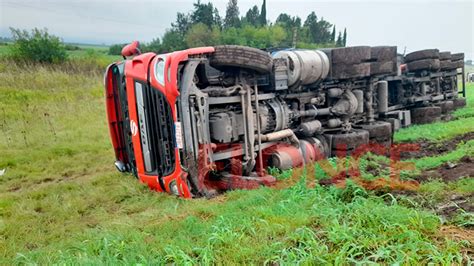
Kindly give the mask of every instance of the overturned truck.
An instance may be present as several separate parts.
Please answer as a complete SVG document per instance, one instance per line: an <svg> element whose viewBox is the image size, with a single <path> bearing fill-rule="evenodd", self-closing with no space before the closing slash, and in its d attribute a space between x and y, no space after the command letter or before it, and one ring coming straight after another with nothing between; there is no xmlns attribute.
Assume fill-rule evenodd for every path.
<svg viewBox="0 0 474 266"><path fill-rule="evenodd" d="M413 52L404 56L397 54L396 47L387 46L373 47L363 46L316 50L287 49L269 52L247 47L233 45L196 48L159 55L152 53L141 54L136 41L123 49L124 61L110 65L105 74L106 102L110 133L117 160L115 164L119 171L132 173L152 189L187 197L211 196L222 190L272 185L276 180L266 172L269 167L284 169L301 166L327 157L350 155L360 147L371 143L389 149L394 131L412 124L429 123L442 119L450 119L451 110L465 105L464 84L458 89L458 80L464 73L464 55L430 49Z"/></svg>

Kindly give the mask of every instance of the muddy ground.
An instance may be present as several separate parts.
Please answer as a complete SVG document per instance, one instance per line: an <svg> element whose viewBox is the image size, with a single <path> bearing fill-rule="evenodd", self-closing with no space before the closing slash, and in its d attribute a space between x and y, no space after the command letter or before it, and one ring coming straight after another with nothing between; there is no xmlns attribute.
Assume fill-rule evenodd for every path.
<svg viewBox="0 0 474 266"><path fill-rule="evenodd" d="M474 159L465 155L459 162L453 163L446 163L436 168L425 171L417 178L416 177L417 181L423 182L432 179L440 179L444 181L444 182L448 182L455 181L461 178L470 177L474 177Z"/></svg>
<svg viewBox="0 0 474 266"><path fill-rule="evenodd" d="M455 150L458 144L462 142L466 142L474 138L474 132L470 132L463 135L458 136L446 141L440 142L432 142L424 140L419 140L411 143L419 145L419 150L411 152L405 152L401 154L401 160L412 159L434 156L451 151Z"/></svg>

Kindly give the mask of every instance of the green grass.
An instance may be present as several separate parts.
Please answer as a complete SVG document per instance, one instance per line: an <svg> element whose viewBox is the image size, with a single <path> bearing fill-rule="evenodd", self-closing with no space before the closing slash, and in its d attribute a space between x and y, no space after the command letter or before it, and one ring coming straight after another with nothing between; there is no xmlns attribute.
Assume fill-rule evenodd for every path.
<svg viewBox="0 0 474 266"><path fill-rule="evenodd" d="M9 53L9 49L8 44L4 44L4 43L0 45L0 56L4 56L8 54Z"/></svg>
<svg viewBox="0 0 474 266"><path fill-rule="evenodd" d="M468 84L466 87L467 106L461 109L455 110L454 116L458 119L447 122L441 122L425 125L414 125L410 127L401 129L395 133L394 140L397 142L407 142L422 139L433 141L439 141L447 139L470 132L474 132L474 84Z"/></svg>
<svg viewBox="0 0 474 266"><path fill-rule="evenodd" d="M474 157L474 140L470 140L465 143L460 143L456 149L452 151L447 153L429 157L425 157L413 160L409 160L415 163L417 169L421 170L425 170L435 168L447 162L455 162L466 156L471 158Z"/></svg>
<svg viewBox="0 0 474 266"><path fill-rule="evenodd" d="M102 83L102 73L68 65L54 67L33 65L25 68L0 60L0 169L6 168L6 174L0 177L0 264L22 264L27 263L50 264L135 264L139 263L214 264L256 263L351 264L357 263L408 264L428 263L441 264L462 264L462 251L468 244L448 239L440 233L441 223L439 217L419 208L407 207L350 184L344 190L333 187L305 187L304 180L289 188L279 190L266 188L250 191L234 191L210 200L202 199L186 200L151 191L131 176L118 174L113 167L114 160L106 123ZM289 179L293 172L287 171L279 174L279 179ZM469 182L454 188L468 190L471 186Z"/></svg>
<svg viewBox="0 0 474 266"><path fill-rule="evenodd" d="M108 55L108 46L95 45L77 44L79 45L72 44L75 46L77 46L81 49L77 50L68 50L67 53L70 64L88 64L90 67L99 65L102 69L106 66L111 62L117 61L122 59L122 56ZM4 57L8 57L11 43L0 45L0 58Z"/></svg>
<svg viewBox="0 0 474 266"><path fill-rule="evenodd" d="M474 193L474 178L464 178L450 183L446 183L439 180L435 180L421 184L419 192L425 195L428 195L436 197L439 199L443 199L445 198L454 192L463 195L468 195Z"/></svg>

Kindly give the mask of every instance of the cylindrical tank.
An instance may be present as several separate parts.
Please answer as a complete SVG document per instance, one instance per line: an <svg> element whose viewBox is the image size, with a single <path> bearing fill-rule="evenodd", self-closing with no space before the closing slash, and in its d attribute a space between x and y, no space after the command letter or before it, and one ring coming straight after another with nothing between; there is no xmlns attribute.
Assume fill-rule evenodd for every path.
<svg viewBox="0 0 474 266"><path fill-rule="evenodd" d="M320 136L304 139L313 145L312 146L314 149L315 155L315 160L320 160L325 158L329 155L330 151L328 145L327 147L327 143L322 135L318 135Z"/></svg>
<svg viewBox="0 0 474 266"><path fill-rule="evenodd" d="M388 82L386 81L379 81L377 84L378 107L378 111L381 113L385 113L388 112Z"/></svg>
<svg viewBox="0 0 474 266"><path fill-rule="evenodd" d="M280 146L271 154L271 158L269 162L271 166L278 168L282 170L286 170L295 167L304 166L304 159L302 153L300 149L293 146Z"/></svg>
<svg viewBox="0 0 474 266"><path fill-rule="evenodd" d="M314 149L313 145L309 142L305 140L300 140L300 148L305 164L315 161L316 157L316 152Z"/></svg>
<svg viewBox="0 0 474 266"><path fill-rule="evenodd" d="M316 50L295 50L294 53L299 57L301 64L301 84L306 85L311 84L326 78L329 72L329 60L326 54L320 51Z"/></svg>
<svg viewBox="0 0 474 266"><path fill-rule="evenodd" d="M327 145L322 138L312 137L311 138L301 139L299 141L299 148L294 146L290 146L284 145L278 146L271 152L271 156L269 161L269 165L278 168L282 170L286 170L291 168L303 166L306 164L320 160L326 158L329 153Z"/></svg>
<svg viewBox="0 0 474 266"><path fill-rule="evenodd" d="M288 85L290 86L300 81L302 85L306 85L314 83L318 81L326 78L329 72L329 60L327 56L324 52L317 50L289 50L285 51L279 51L273 54L273 58L284 58L287 60L288 70Z"/></svg>
<svg viewBox="0 0 474 266"><path fill-rule="evenodd" d="M273 58L283 58L287 60L288 85L289 86L290 86L296 83L300 80L301 74L301 64L299 59L297 55L291 51L279 51L273 54Z"/></svg>
<svg viewBox="0 0 474 266"><path fill-rule="evenodd" d="M311 121L307 122L301 124L300 127L301 132L306 136L311 136L316 132L320 130L322 126L320 121L316 120Z"/></svg>

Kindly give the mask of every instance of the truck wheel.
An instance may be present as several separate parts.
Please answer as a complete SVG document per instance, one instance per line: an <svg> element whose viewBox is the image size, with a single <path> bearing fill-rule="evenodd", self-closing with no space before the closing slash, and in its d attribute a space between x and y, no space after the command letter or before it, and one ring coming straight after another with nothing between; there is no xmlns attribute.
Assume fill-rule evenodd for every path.
<svg viewBox="0 0 474 266"><path fill-rule="evenodd" d="M425 124L434 122L439 121L441 114L441 108L439 107L418 107L420 108L415 108L411 110L411 115L412 123L417 124Z"/></svg>
<svg viewBox="0 0 474 266"><path fill-rule="evenodd" d="M333 156L337 155L341 151L345 153L345 154L349 154L357 148L364 144L369 144L369 132L365 130L357 130L355 129L351 132L347 133L325 134L325 136L331 144L331 155Z"/></svg>
<svg viewBox="0 0 474 266"><path fill-rule="evenodd" d="M455 60L457 61L452 61L452 67L453 69L462 68L464 65L464 61L462 60Z"/></svg>
<svg viewBox="0 0 474 266"><path fill-rule="evenodd" d="M390 74L396 74L397 72L396 66L396 62L390 61L384 61L380 62L374 62L370 63L370 75Z"/></svg>
<svg viewBox="0 0 474 266"><path fill-rule="evenodd" d="M331 69L331 77L334 79L341 79L358 78L370 76L370 67L371 63L361 63L359 64L333 64L332 68Z"/></svg>
<svg viewBox="0 0 474 266"><path fill-rule="evenodd" d="M464 60L464 53L457 53L455 54L451 54L451 60L454 61L460 60Z"/></svg>
<svg viewBox="0 0 474 266"><path fill-rule="evenodd" d="M395 46L377 46L375 47L371 47L371 57L370 55L371 60L384 61L395 61L396 63L397 57L397 47Z"/></svg>
<svg viewBox="0 0 474 266"><path fill-rule="evenodd" d="M272 58L268 53L258 49L249 47L234 45L224 45L222 46L216 46L215 51L210 58L210 65L216 68L220 69L228 67L234 67L248 69L256 71L262 73L269 73L272 71L272 67L273 63Z"/></svg>
<svg viewBox="0 0 474 266"><path fill-rule="evenodd" d="M443 70L447 70L455 68L454 64L450 61L452 60L441 60L440 63L440 69Z"/></svg>
<svg viewBox="0 0 474 266"><path fill-rule="evenodd" d="M332 64L346 64L344 65L353 64L358 64L370 60L371 54L371 47L367 46L355 46L353 47L335 48L331 50L331 60Z"/></svg>
<svg viewBox="0 0 474 266"><path fill-rule="evenodd" d="M407 67L410 72L424 70L439 70L440 68L440 61L437 59L423 59L416 61L412 61L408 63L407 62Z"/></svg>
<svg viewBox="0 0 474 266"><path fill-rule="evenodd" d="M439 50L437 49L426 49L424 50L417 51L407 54L405 57L405 62L409 63L410 62L416 61L424 59L438 59L439 57Z"/></svg>
<svg viewBox="0 0 474 266"><path fill-rule="evenodd" d="M371 124L367 124L361 125L361 128L368 131L369 133L369 141L372 143L376 143L382 145L386 147L390 147L392 143L392 135L393 137L392 127L391 123L387 122L379 121L374 122L376 123Z"/></svg>
<svg viewBox="0 0 474 266"><path fill-rule="evenodd" d="M449 101L444 101L438 104L440 105L437 105L441 108L441 112L442 114L446 114L454 110L454 105L453 101L451 101L447 100Z"/></svg>
<svg viewBox="0 0 474 266"><path fill-rule="evenodd" d="M390 123L388 122L381 121L377 121L371 124L365 124L361 125L361 128L369 132L369 137L370 139L381 138L391 138L392 134L392 127Z"/></svg>
<svg viewBox="0 0 474 266"><path fill-rule="evenodd" d="M451 53L447 51L445 52L440 52L439 55L439 59L442 60L451 60Z"/></svg>
<svg viewBox="0 0 474 266"><path fill-rule="evenodd" d="M453 99L453 104L455 109L461 108L466 106L466 99L464 98L455 98L457 99Z"/></svg>

